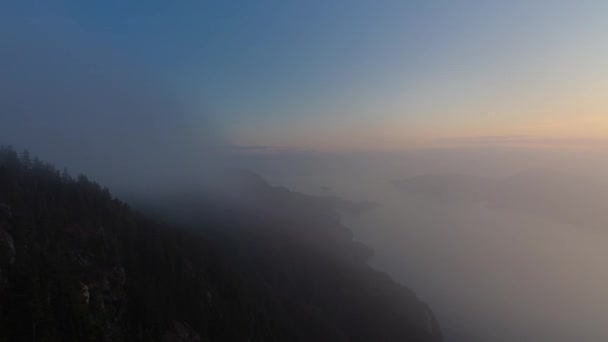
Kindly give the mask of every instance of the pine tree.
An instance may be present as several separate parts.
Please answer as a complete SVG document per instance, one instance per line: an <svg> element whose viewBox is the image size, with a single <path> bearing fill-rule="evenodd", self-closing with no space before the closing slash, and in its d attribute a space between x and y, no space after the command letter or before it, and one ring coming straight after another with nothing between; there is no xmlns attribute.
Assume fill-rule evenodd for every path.
<svg viewBox="0 0 608 342"><path fill-rule="evenodd" d="M29 151L27 149L23 151L20 158L23 166L27 169L30 169L32 165L32 164Z"/></svg>

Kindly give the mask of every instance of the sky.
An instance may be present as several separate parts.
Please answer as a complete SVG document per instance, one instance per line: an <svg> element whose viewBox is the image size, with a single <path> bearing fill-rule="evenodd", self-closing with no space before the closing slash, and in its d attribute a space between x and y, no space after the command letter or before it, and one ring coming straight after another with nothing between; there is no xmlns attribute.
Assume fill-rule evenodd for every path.
<svg viewBox="0 0 608 342"><path fill-rule="evenodd" d="M495 1L363 1L359 0L255 1L159 1L89 0L40 1L26 0L2 4L4 17L51 35L70 36L79 48L93 50L103 59L119 56L128 66L149 74L179 99L189 103L188 120L193 127L213 124L213 131L233 146L325 151L392 150L446 146L494 145L527 147L608 146L608 43L608 2L602 1L531 0Z"/></svg>

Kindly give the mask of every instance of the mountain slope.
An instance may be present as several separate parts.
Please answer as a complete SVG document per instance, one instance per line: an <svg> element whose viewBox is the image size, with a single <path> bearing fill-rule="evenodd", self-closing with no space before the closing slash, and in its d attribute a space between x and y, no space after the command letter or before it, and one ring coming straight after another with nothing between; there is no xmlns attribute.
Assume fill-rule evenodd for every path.
<svg viewBox="0 0 608 342"><path fill-rule="evenodd" d="M364 264L370 250L352 241L349 231L340 225L335 210L324 201L269 186L259 179L249 179L249 190L222 201L206 200L196 217L186 216L180 224L191 222L190 229L179 229L139 215L98 185L81 176L76 179L26 155L19 156L9 148L0 150L0 341L34 340L39 341L322 341L441 341L441 334L430 310L409 291Z"/></svg>
<svg viewBox="0 0 608 342"><path fill-rule="evenodd" d="M373 251L353 238L351 231L342 225L337 211L352 207L353 203L331 197L310 196L271 186L256 175L245 171L237 171L227 176L229 183L238 188L238 195L225 197L220 201L196 194L167 196L171 200L141 205L150 213L160 213L193 230L204 230L239 272L255 285L260 286L277 299L293 317L291 321L298 322L297 328L304 340L318 340L329 333L327 327L337 328L341 334L327 340L374 341L409 341L440 340L439 328L430 310L412 292L396 283L387 276L370 268L367 263Z"/></svg>
<svg viewBox="0 0 608 342"><path fill-rule="evenodd" d="M266 301L249 292L237 275L224 263L201 236L149 220L133 212L123 203L112 198L108 191L82 177L73 180L67 174L61 175L47 165L18 157L12 150L2 150L0 157L0 203L4 209L0 221L0 229L15 248L3 248L14 258L4 258L1 265L0 316L0 340L17 341L23 340L82 341L158 340L176 335L198 336L204 340L281 340L286 337L275 317L264 312Z"/></svg>

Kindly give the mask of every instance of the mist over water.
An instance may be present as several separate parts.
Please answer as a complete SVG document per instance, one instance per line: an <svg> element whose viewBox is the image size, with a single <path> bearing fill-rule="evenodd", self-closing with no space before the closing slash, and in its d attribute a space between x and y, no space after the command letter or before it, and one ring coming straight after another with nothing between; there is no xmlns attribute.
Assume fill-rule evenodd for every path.
<svg viewBox="0 0 608 342"><path fill-rule="evenodd" d="M430 305L440 322L447 341L600 341L608 338L604 323L608 317L608 275L606 269L608 258L608 229L601 228L608 220L605 209L608 192L604 187L605 151L507 151L451 150L425 153L417 152L386 156L373 155L328 159L311 157L289 158L270 157L254 166L273 182L309 193L338 195L346 198L371 200L381 204L377 209L356 217L344 214L343 222L355 232L355 237L376 250L371 264L411 288ZM417 184L416 191L396 188L395 179ZM482 197L475 197L466 192L486 183L488 188ZM491 186L505 182L508 186Z"/></svg>

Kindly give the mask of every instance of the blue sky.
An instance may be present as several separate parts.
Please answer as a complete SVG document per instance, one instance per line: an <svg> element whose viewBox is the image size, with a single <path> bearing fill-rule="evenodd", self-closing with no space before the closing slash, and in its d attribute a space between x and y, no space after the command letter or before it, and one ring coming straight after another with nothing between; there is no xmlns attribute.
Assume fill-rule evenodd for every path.
<svg viewBox="0 0 608 342"><path fill-rule="evenodd" d="M11 4L18 18L45 17L81 37L121 56L162 80L170 90L194 103L193 123L199 113L213 113L216 127L234 144L329 149L404 148L441 140L482 136L540 135L566 137L562 127L569 127L576 116L583 115L589 127L579 125L572 135L602 137L606 102L599 97L607 74L608 49L604 41L608 26L608 3L600 1L421 1L308 0L304 1L27 1Z"/></svg>

